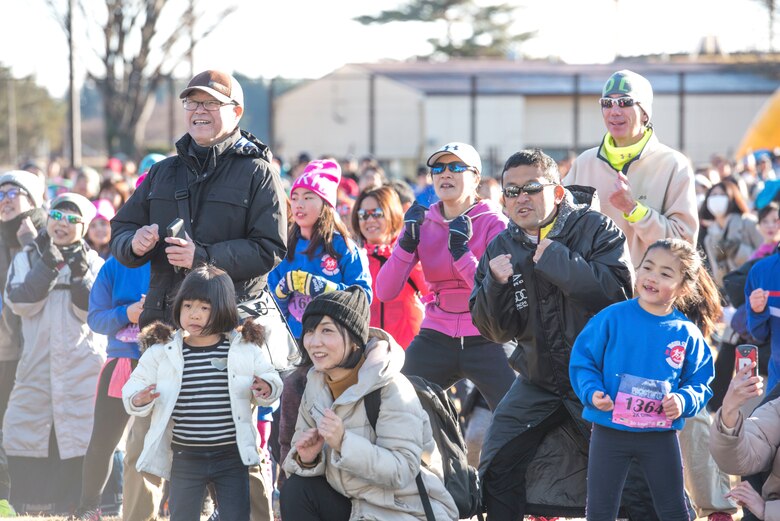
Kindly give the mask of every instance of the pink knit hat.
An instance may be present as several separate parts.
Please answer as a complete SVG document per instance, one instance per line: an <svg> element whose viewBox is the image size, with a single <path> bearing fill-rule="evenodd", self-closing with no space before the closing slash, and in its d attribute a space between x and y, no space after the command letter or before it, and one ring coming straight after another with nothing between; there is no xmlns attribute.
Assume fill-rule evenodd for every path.
<svg viewBox="0 0 780 521"><path fill-rule="evenodd" d="M112 204L109 200L105 199L98 199L93 202L97 212L95 218L101 218L109 222L115 215L115 210Z"/></svg>
<svg viewBox="0 0 780 521"><path fill-rule="evenodd" d="M295 181L290 192L292 193L298 188L305 188L315 193L331 206L335 208L337 201L337 191L341 177L341 169L338 163L332 160L313 160L308 163L304 171Z"/></svg>

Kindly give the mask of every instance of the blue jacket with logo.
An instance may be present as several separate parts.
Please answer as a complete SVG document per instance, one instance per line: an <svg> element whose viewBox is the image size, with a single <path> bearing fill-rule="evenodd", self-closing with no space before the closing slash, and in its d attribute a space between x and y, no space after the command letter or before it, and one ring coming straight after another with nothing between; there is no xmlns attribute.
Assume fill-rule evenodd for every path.
<svg viewBox="0 0 780 521"><path fill-rule="evenodd" d="M300 321L307 304L311 301L312 297L294 291L287 299L279 299L276 295L275 289L279 282L288 272L298 270L306 271L314 275L323 277L337 284L338 290L342 290L354 284L358 285L365 290L370 304L372 299L371 278L367 257L364 250L357 247L354 242L348 239L351 251L342 235L335 233L333 237L333 247L341 258L335 259L322 250L310 258L303 252L309 247L309 241L299 236L293 261L286 258L268 275L268 287L276 299L294 336L299 339L302 334L302 326Z"/></svg>
<svg viewBox="0 0 780 521"><path fill-rule="evenodd" d="M750 269L745 287L747 315L747 325L750 334L759 342L771 341L771 358L768 365L768 381L765 389L770 390L780 381L780 296L770 296L765 309L760 313L754 312L750 306L749 301L750 294L756 289L775 291L780 290L780 253L776 253L759 261Z"/></svg>
<svg viewBox="0 0 780 521"><path fill-rule="evenodd" d="M583 418L603 426L629 431L669 430L664 428L636 428L613 422L613 411L601 411L594 407L591 400L595 391L604 391L614 402L624 374L668 383L671 392L680 395L683 403L682 415L672 423L671 429L682 429L685 418L693 416L703 408L712 395L709 384L715 374L711 351L699 329L684 315L676 309L666 316L656 316L644 310L635 299L610 305L592 318L577 338L573 347L569 369L571 381L575 392L584 405Z"/></svg>

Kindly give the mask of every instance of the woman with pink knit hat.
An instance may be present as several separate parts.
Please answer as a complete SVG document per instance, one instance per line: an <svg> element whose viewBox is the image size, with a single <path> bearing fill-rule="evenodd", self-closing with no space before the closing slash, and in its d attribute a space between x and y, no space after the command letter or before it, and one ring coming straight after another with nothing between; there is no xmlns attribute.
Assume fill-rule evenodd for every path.
<svg viewBox="0 0 780 521"><path fill-rule="evenodd" d="M116 212L111 202L107 199L99 199L92 202L97 212L95 217L91 222L87 231L86 240L90 247L96 251L105 261L111 256L110 245L111 233L110 222Z"/></svg>
<svg viewBox="0 0 780 521"><path fill-rule="evenodd" d="M367 258L351 239L347 230L336 211L338 185L341 179L341 168L334 159L309 161L304 171L295 181L291 190L291 205L292 223L288 232L288 246L286 258L268 275L268 288L274 288L274 295L281 308L294 335L299 338L302 332L300 321L308 303L318 295L344 289L355 283L364 289L370 301L372 297L371 281Z"/></svg>

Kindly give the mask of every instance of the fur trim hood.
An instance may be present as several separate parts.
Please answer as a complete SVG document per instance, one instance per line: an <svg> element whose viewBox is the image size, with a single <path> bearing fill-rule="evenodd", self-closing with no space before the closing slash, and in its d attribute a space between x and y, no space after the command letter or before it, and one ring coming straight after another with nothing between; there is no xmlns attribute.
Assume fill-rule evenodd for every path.
<svg viewBox="0 0 780 521"><path fill-rule="evenodd" d="M161 344L169 342L173 337L176 331L173 327L168 324L158 321L148 325L142 329L138 337L138 343L142 352L156 344ZM231 341L236 334L240 334L244 342L260 345L264 344L266 336L264 327L254 322L250 319L247 319L230 334Z"/></svg>

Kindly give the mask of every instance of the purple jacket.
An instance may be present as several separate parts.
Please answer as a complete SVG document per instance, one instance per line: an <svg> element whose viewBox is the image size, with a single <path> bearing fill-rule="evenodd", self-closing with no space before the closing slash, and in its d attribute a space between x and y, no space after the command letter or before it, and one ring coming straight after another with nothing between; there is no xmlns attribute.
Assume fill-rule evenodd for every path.
<svg viewBox="0 0 780 521"><path fill-rule="evenodd" d="M466 213L472 220L473 235L468 244L469 252L455 262L447 246L449 229L440 209L441 203L434 204L427 213L421 228L421 240L415 253L408 253L397 245L377 276L376 287L377 296L381 301L393 300L401 292L412 269L419 260L431 292L426 300L425 316L420 328L429 328L452 337L479 336L479 332L472 322L468 304L469 297L474 284L474 276L480 259L491 240L507 227L507 219L502 213L500 207L491 201L483 200Z"/></svg>

